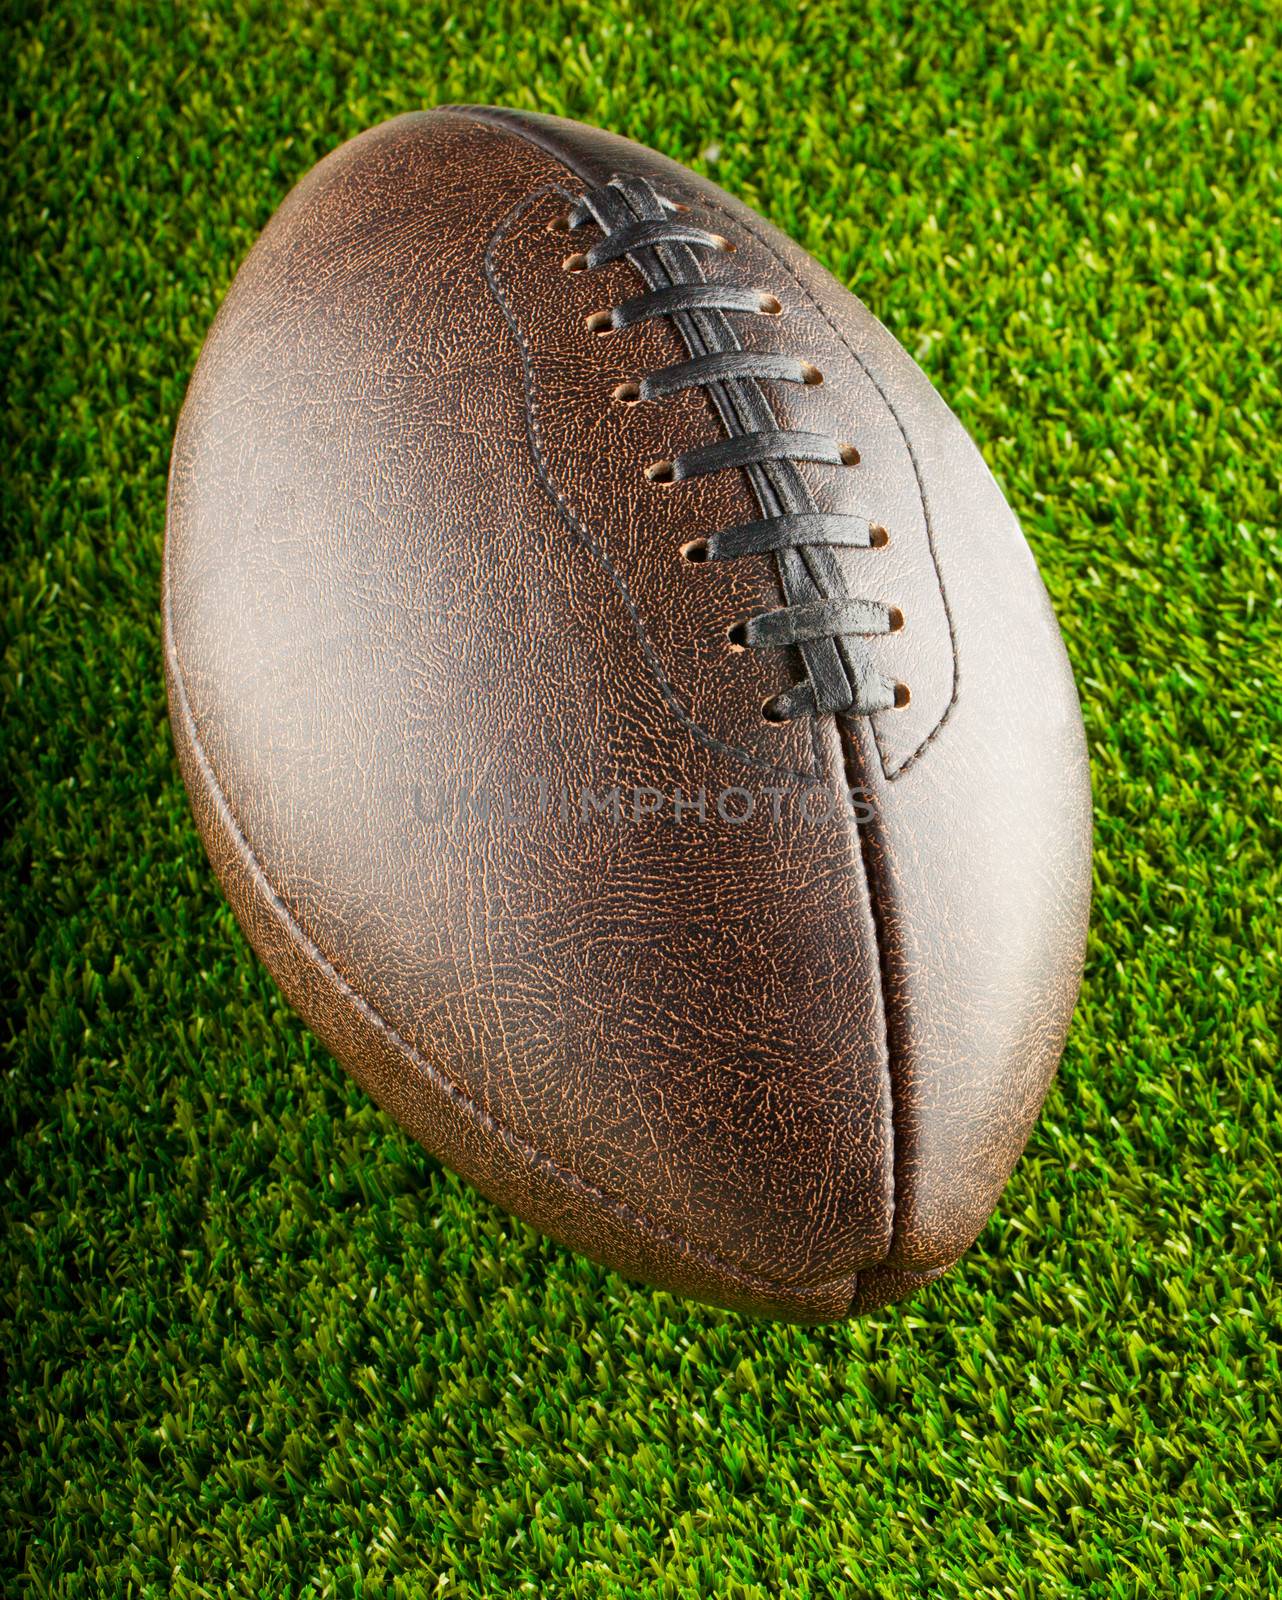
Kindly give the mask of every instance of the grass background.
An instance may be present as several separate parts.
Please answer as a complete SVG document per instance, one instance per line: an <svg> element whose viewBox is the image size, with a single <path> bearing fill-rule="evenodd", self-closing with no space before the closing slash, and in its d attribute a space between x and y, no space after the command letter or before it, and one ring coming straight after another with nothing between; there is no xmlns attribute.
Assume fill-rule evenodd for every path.
<svg viewBox="0 0 1282 1600"><path fill-rule="evenodd" d="M1279 727L1282 715L1278 548L1281 23L1273 4L864 4L550 5L98 6L81 0L49 9L8 5L4 309L4 922L2 1551L4 1592L19 1595L831 1596L1268 1595L1282 1587L1282 1402L1279 1397ZM288 1012L221 905L186 810L166 728L157 603L167 452L187 373L233 270L290 184L338 141L403 108L466 99L555 110L609 126L706 170L795 235L877 310L951 398L1014 500L1053 592L1083 693L1097 795L1097 895L1087 984L1057 1088L999 1214L960 1269L907 1306L821 1332L755 1324L638 1289L549 1245L472 1195L373 1110Z"/></svg>

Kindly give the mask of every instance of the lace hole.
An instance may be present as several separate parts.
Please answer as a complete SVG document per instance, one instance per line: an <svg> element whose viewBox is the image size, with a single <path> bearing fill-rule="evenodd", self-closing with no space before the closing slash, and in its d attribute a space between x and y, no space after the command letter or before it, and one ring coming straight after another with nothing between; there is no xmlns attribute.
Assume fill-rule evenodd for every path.
<svg viewBox="0 0 1282 1600"><path fill-rule="evenodd" d="M772 696L761 705L761 715L764 721L772 725L777 726L784 724L787 720L780 710L777 704L777 697Z"/></svg>
<svg viewBox="0 0 1282 1600"><path fill-rule="evenodd" d="M546 225L547 231L553 233L567 233L571 231L571 226L569 213L549 219Z"/></svg>
<svg viewBox="0 0 1282 1600"><path fill-rule="evenodd" d="M759 310L763 315L778 316L782 314L783 307L780 301L774 296L770 294L762 294L759 298Z"/></svg>
<svg viewBox="0 0 1282 1600"><path fill-rule="evenodd" d="M889 631L893 633L901 631L904 626L904 615L900 608L892 606L888 610Z"/></svg>
<svg viewBox="0 0 1282 1600"><path fill-rule="evenodd" d="M675 482L674 465L672 461L660 461L645 467L645 476L650 482L661 485L669 485Z"/></svg>
<svg viewBox="0 0 1282 1600"><path fill-rule="evenodd" d="M564 271L568 273L580 273L587 269L588 263L586 253L575 253L566 257L562 264Z"/></svg>
<svg viewBox="0 0 1282 1600"><path fill-rule="evenodd" d="M606 335L613 331L613 320L611 311L599 311L589 314L585 319L585 327L595 335L600 336Z"/></svg>
<svg viewBox="0 0 1282 1600"><path fill-rule="evenodd" d="M612 391L611 398L615 403L630 405L638 403L641 397L640 385L634 382L626 382L619 385Z"/></svg>
<svg viewBox="0 0 1282 1600"><path fill-rule="evenodd" d="M860 456L857 448L852 444L844 443L839 446L841 460L844 465L851 466L859 464Z"/></svg>
<svg viewBox="0 0 1282 1600"><path fill-rule="evenodd" d="M815 365L803 362L801 364L803 381L806 386L816 387L823 384L823 374Z"/></svg>
<svg viewBox="0 0 1282 1600"><path fill-rule="evenodd" d="M730 651L737 653L747 649L746 626L746 620L740 620L731 625L725 633Z"/></svg>
<svg viewBox="0 0 1282 1600"><path fill-rule="evenodd" d="M894 687L894 705L897 709L905 707L910 703L911 694L908 686L902 683L896 683Z"/></svg>
<svg viewBox="0 0 1282 1600"><path fill-rule="evenodd" d="M680 553L687 562L694 564L701 564L707 561L707 538L698 538L687 542L680 547Z"/></svg>
<svg viewBox="0 0 1282 1600"><path fill-rule="evenodd" d="M870 529L870 547L877 549L885 548L890 543L890 536L888 530L879 525L872 525Z"/></svg>

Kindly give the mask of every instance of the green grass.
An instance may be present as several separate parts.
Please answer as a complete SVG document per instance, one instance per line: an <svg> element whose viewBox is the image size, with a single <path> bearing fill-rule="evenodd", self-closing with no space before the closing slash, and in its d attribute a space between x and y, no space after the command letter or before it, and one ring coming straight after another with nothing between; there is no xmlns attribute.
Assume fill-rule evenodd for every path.
<svg viewBox="0 0 1282 1600"><path fill-rule="evenodd" d="M536 8L353 5L252 10L78 3L9 13L4 300L5 883L3 1414L4 1593L35 1596L1011 1596L1266 1595L1282 1588L1278 1040L1282 665L1278 533L1282 21L1271 3L1003 4L703 4L660 15L611 0ZM756 1324L650 1293L559 1251L475 1197L375 1112L289 1013L222 906L187 812L166 728L157 606L167 448L188 372L235 266L291 183L340 139L405 108L462 99L538 107L608 125L706 170L795 235L873 306L931 373L974 432L1020 513L1053 593L1083 693L1097 797L1097 894L1087 984L1057 1088L999 1214L960 1269L907 1306L819 1332Z"/></svg>

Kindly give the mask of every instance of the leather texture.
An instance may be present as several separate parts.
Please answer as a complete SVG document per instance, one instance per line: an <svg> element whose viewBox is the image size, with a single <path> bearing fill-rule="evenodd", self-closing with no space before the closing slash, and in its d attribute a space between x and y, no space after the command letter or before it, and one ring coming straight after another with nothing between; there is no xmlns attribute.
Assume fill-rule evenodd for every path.
<svg viewBox="0 0 1282 1600"><path fill-rule="evenodd" d="M359 1082L432 1152L518 1216L626 1274L740 1310L812 1323L870 1309L939 1276L979 1234L1020 1154L1056 1066L1079 985L1089 901L1090 796L1081 717L1059 634L1026 544L979 454L916 366L867 310L789 240L706 180L623 139L554 118L465 106L398 118L336 150L288 196L239 273L200 355L174 441L164 579L166 662L176 747L203 840L240 923L292 1003ZM912 690L908 705L874 714L766 722L761 705L799 680L797 651L732 649L728 626L785 602L775 557L691 563L682 546L760 515L746 472L655 484L644 470L725 434L706 389L623 405L613 392L688 356L671 318L595 335L585 319L647 289L631 260L567 272L566 259L600 235L561 227L579 195L618 176L641 177L735 247L703 265L707 277L774 296L779 315L731 318L743 346L795 355L822 371L821 385L762 384L779 425L852 442L858 465L793 464L818 510L867 516L891 535L884 547L833 552L848 591L899 607L904 627L871 641L880 671ZM853 787L871 815L832 800Z"/></svg>

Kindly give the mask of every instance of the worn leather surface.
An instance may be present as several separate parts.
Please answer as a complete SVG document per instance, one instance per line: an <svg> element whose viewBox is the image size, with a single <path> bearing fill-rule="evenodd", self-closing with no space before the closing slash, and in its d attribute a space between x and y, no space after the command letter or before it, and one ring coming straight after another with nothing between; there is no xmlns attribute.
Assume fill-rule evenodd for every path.
<svg viewBox="0 0 1282 1600"><path fill-rule="evenodd" d="M433 1152L522 1218L625 1272L721 1304L810 1322L866 1309L937 1276L982 1228L1025 1141L1059 1057L1080 974L1088 900L1089 794L1080 716L1060 637L1024 541L979 455L916 367L865 309L783 236L705 180L624 140L554 119L463 107L396 119L335 152L290 194L238 275L200 357L174 443L165 576L166 648L175 741L203 839L241 924L293 1003L358 1080ZM900 606L906 625L874 643L912 701L878 716L767 724L760 705L799 674L793 652L731 651L727 625L782 601L772 557L692 565L680 546L757 514L739 472L663 487L643 468L719 436L719 418L701 390L623 407L611 391L685 355L665 321L598 338L583 318L643 289L629 262L574 274L558 222L577 193L618 173L641 174L736 247L706 270L777 296L783 315L746 319L741 338L815 363L822 386L770 386L780 422L855 443L858 467L800 466L821 508L869 514L891 531L886 548L839 552L849 590ZM843 783L866 789L874 816L865 827L828 792Z"/></svg>

